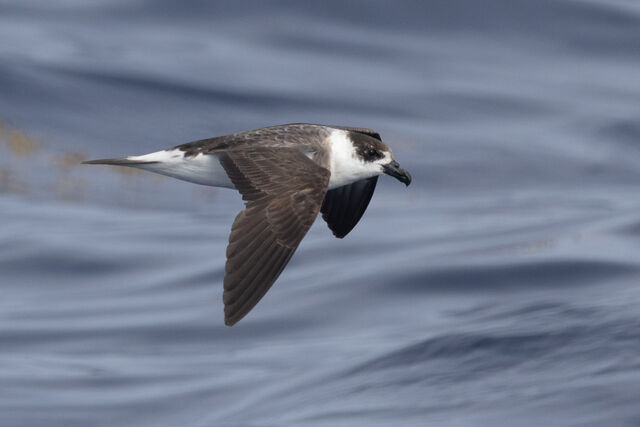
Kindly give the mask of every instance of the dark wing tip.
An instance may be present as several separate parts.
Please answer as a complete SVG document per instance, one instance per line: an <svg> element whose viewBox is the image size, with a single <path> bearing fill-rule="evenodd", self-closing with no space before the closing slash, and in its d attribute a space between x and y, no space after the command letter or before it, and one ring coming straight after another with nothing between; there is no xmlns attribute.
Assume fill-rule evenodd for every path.
<svg viewBox="0 0 640 427"><path fill-rule="evenodd" d="M226 326L231 327L237 323L240 319L229 315L225 314L225 318L224 322Z"/></svg>

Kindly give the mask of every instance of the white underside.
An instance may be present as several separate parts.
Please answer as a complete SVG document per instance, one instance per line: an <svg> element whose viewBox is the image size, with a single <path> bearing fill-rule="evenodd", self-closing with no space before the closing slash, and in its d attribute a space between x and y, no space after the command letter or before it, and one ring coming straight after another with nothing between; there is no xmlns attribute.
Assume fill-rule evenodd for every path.
<svg viewBox="0 0 640 427"><path fill-rule="evenodd" d="M204 155L202 154L192 157L184 157L184 152L177 150L155 152L140 156L128 156L129 160L151 161L159 163L137 165L136 167L148 171L172 177L178 179L198 184L218 187L235 188L220 163L217 155L213 154Z"/></svg>

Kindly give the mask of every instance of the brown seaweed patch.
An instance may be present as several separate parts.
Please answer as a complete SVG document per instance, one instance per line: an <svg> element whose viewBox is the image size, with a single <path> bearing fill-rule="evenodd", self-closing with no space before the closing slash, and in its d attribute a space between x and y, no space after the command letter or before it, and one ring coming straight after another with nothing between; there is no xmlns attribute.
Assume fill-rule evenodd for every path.
<svg viewBox="0 0 640 427"><path fill-rule="evenodd" d="M26 157L33 155L36 150L38 150L39 143L22 132L17 130L14 130L9 133L7 140L7 144L10 150L14 155Z"/></svg>
<svg viewBox="0 0 640 427"><path fill-rule="evenodd" d="M55 164L57 165L61 175L57 178L54 186L56 198L60 200L83 200L87 185L85 181L71 176L71 169L79 165L82 161L86 160L86 155L81 152L71 152L59 155L55 159Z"/></svg>
<svg viewBox="0 0 640 427"><path fill-rule="evenodd" d="M137 168L132 167L114 166L108 166L110 170L125 176L132 176L141 175L145 172Z"/></svg>
<svg viewBox="0 0 640 427"><path fill-rule="evenodd" d="M81 152L70 152L57 156L56 161L56 165L63 171L67 172L72 168L77 166L81 163L86 160L86 155Z"/></svg>

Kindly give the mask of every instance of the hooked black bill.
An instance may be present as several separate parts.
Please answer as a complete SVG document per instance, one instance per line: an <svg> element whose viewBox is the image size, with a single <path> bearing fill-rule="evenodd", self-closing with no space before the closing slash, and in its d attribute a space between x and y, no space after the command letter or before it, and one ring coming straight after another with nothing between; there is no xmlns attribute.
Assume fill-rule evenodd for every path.
<svg viewBox="0 0 640 427"><path fill-rule="evenodd" d="M412 182L412 178L409 172L401 168L397 161L395 160L385 165L383 165L383 169L384 173L397 179L403 183L407 186Z"/></svg>

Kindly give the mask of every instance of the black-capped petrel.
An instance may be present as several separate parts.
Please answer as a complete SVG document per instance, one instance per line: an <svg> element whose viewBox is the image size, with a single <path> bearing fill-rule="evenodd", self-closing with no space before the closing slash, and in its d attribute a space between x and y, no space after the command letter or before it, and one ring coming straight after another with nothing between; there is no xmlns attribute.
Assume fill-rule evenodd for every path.
<svg viewBox="0 0 640 427"><path fill-rule="evenodd" d="M202 185L233 188L240 191L246 206L237 216L232 226L226 253L223 300L225 307L225 324L231 326L240 320L258 303L282 272L320 211L335 236L342 239L354 228L366 209L376 186L378 176L384 173L397 179L408 186L412 178L394 159L390 148L383 143L378 132L369 129L311 124L287 124L248 131L191 142L169 149L148 154L117 159L92 160L84 163L134 167Z"/></svg>

